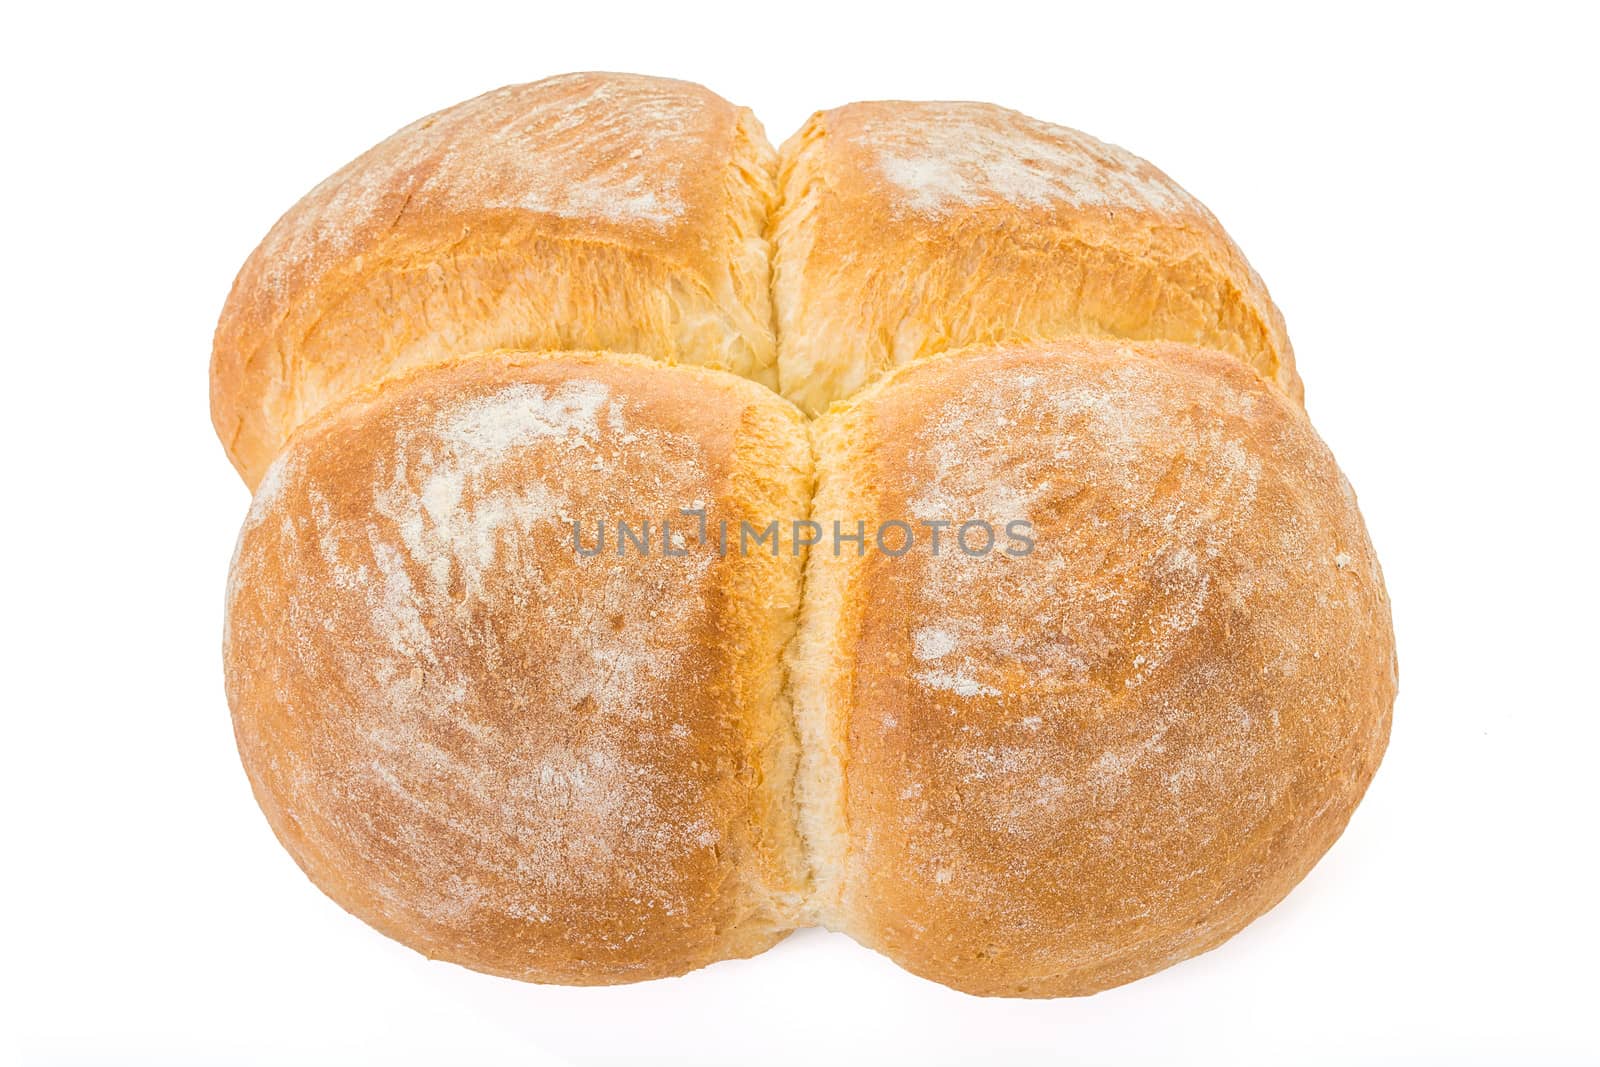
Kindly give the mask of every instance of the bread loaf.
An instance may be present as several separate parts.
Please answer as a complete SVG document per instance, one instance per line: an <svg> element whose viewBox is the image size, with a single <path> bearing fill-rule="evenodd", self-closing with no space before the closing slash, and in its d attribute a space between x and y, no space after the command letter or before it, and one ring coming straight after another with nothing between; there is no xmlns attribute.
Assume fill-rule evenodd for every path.
<svg viewBox="0 0 1600 1067"><path fill-rule="evenodd" d="M980 995L1075 996L1129 981L1219 944L1286 894L1339 835L1382 758L1397 681L1388 600L1352 491L1306 418L1287 332L1263 285L1212 215L1150 164L1090 137L983 104L871 103L819 113L776 154L749 113L687 83L590 73L499 90L411 125L319 186L276 226L242 270L219 323L212 367L212 415L231 459L256 491L230 571L223 660L239 748L255 794L283 844L320 889L371 925L433 957L524 980L584 984L645 980L760 951L803 924L839 929L919 975Z"/></svg>

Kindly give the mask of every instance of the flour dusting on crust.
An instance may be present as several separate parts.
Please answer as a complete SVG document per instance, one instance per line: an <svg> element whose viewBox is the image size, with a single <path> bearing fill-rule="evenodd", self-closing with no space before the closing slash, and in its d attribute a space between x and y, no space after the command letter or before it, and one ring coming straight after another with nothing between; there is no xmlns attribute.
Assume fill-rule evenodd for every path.
<svg viewBox="0 0 1600 1067"><path fill-rule="evenodd" d="M699 439L672 427L609 376L551 371L539 379L483 388L464 364L460 383L423 399L398 388L360 411L358 438L336 423L295 441L259 492L234 568L228 643L242 754L305 848L334 871L357 871L372 906L446 950L498 923L519 923L517 936L565 944L575 921L592 934L561 949L626 971L658 927L708 922L706 894L726 891L719 869L739 804L724 794L750 786L734 769L743 739L708 693L717 661L702 650L714 610L714 552L646 558L575 554L570 522L582 522L588 546L597 519L671 516L694 502L709 502L716 522L719 478ZM737 418L721 394L709 394L706 419Z"/></svg>
<svg viewBox="0 0 1600 1067"><path fill-rule="evenodd" d="M842 821L851 831L844 906L852 933L882 931L930 976L989 991L985 972L1040 976L1040 989L1104 987L1201 950L1271 904L1337 833L1382 751L1393 679L1392 641L1378 567L1343 478L1301 415L1228 357L1182 346L1087 341L964 350L908 366L851 412L827 439L853 443L820 463L872 464L880 514L946 521L1030 522L1035 549L1022 555L921 552L886 566L860 563L851 601L871 605L849 645L840 721L848 739Z"/></svg>
<svg viewBox="0 0 1600 1067"><path fill-rule="evenodd" d="M908 210L927 215L949 215L996 199L1020 206L1046 207L1057 204L1076 209L1103 207L1165 212L1196 210L1197 205L1190 196L1145 160L1074 130L1041 122L1002 108L976 103L920 103L902 105L892 118L866 121L855 136L859 143L875 151L878 171L901 192L899 203Z"/></svg>
<svg viewBox="0 0 1600 1067"><path fill-rule="evenodd" d="M724 120L715 97L695 85L627 75L576 74L499 89L414 122L322 182L269 233L256 257L267 266L266 287L281 297L289 275L314 258L353 254L357 243L406 212L422 209L465 216L491 209L519 210L599 224L644 226L664 233L686 216L685 183L692 176L693 156Z"/></svg>

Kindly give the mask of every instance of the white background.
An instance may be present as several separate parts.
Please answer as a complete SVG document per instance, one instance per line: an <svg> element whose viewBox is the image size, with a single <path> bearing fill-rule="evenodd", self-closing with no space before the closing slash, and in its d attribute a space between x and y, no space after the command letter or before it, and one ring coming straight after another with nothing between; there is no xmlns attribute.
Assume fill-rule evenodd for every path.
<svg viewBox="0 0 1600 1067"><path fill-rule="evenodd" d="M1038 7L766 3L699 12L685 4L476 7L456 1L351 12L267 2L236 10L12 10L4 36L4 516L3 915L0 1052L27 1062L286 1063L668 1063L1595 1062L1597 638L1594 405L1600 314L1595 29L1583 13L1516 4L1504 14L1336 5L1323 12ZM1343 839L1287 902L1215 953L1086 1001L980 1001L914 978L840 936L806 931L755 961L723 963L681 979L603 990L530 987L427 961L353 920L306 882L255 809L233 747L218 656L223 573L247 499L208 425L206 372L212 328L236 268L278 215L339 164L419 115L499 85L579 69L631 70L694 79L757 111L777 143L817 108L880 97L986 99L1094 133L1150 158L1214 209L1268 282L1290 325L1313 418L1357 488L1393 594L1402 682L1389 755Z"/></svg>

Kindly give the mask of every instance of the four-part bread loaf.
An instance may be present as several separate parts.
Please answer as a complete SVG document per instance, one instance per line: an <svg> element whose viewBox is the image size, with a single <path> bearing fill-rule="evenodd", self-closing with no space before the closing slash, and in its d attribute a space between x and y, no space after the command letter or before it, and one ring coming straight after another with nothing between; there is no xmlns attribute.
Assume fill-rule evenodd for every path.
<svg viewBox="0 0 1600 1067"><path fill-rule="evenodd" d="M1387 597L1352 491L1306 418L1285 326L1261 282L1210 213L1152 165L1090 137L984 104L870 103L820 113L776 153L751 115L695 85L634 76L583 74L499 90L410 125L323 183L279 222L242 270L219 323L212 366L212 417L231 458L255 493L230 573L224 653L229 701L249 781L280 840L318 886L366 922L431 956L526 980L586 984L644 980L762 951L797 926L825 924L933 980L980 995L1090 994L1213 948L1282 898L1341 832L1383 755L1397 679Z"/></svg>

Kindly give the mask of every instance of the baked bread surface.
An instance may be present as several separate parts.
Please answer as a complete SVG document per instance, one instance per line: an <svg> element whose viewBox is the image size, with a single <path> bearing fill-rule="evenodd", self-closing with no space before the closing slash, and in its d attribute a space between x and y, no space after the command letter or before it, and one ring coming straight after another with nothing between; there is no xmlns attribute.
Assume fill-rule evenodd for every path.
<svg viewBox="0 0 1600 1067"><path fill-rule="evenodd" d="M755 117L696 84L631 75L577 74L503 88L431 115L399 131L321 183L279 220L241 269L217 326L211 368L212 418L231 459L251 487L296 427L331 402L385 375L494 348L611 350L685 363L718 366L769 385L777 383L765 231L776 157Z"/></svg>
<svg viewBox="0 0 1600 1067"><path fill-rule="evenodd" d="M812 513L820 523L910 521L924 546L901 556L813 551L792 680L804 749L802 787L818 917L925 976L973 993L1033 996L1083 994L1131 980L1219 944L1279 900L1338 836L1373 775L1386 743L1397 678L1390 615L1380 570L1348 483L1298 407L1227 355L1179 345L1078 339L1047 345L979 347L911 363L814 424L819 480ZM922 522L949 522L936 555ZM1031 552L1003 531L1026 520ZM976 525L958 542L962 522L992 525L996 547Z"/></svg>
<svg viewBox="0 0 1600 1067"><path fill-rule="evenodd" d="M1182 341L1234 354L1298 401L1303 392L1283 320L1255 272L1210 212L1157 168L1117 146L986 103L862 102L817 114L781 148L780 206L775 215L774 297L779 326L779 373L782 392L809 413L819 414L887 371L926 354L983 342L1046 340L1079 335Z"/></svg>
<svg viewBox="0 0 1600 1067"><path fill-rule="evenodd" d="M284 845L319 888L371 925L430 956L525 980L593 985L658 977L761 951L801 924L842 930L916 973L975 994L1081 995L1134 979L1219 944L1286 894L1340 833L1382 757L1395 690L1394 642L1381 574L1349 486L1307 421L1284 321L1244 257L1207 210L1148 162L1085 135L985 104L874 102L819 112L777 154L752 116L697 85L628 75L577 74L495 91L410 125L318 186L277 224L243 267L218 324L211 369L212 421L254 496L230 573L223 660L239 748L255 794ZM850 531L904 523L918 542L909 552L834 550L833 521ZM988 552L967 554L959 527L980 520L994 533ZM810 519L820 540L807 553L794 523ZM619 551L621 521L648 539Z"/></svg>
<svg viewBox="0 0 1600 1067"><path fill-rule="evenodd" d="M239 749L257 797L283 844L318 885L355 915L430 956L517 978L588 985L669 975L766 948L793 926L808 879L792 813L796 742L781 685L780 657L799 608L800 558L792 553L718 556L677 509L696 503L714 523L804 509L811 465L804 426L794 409L768 390L728 374L605 354L493 354L383 382L301 429L258 489L231 568L224 660ZM597 522L655 530L654 555L617 554L614 525L598 555L574 552L572 521L586 550L598 549ZM682 540L683 557L661 556L661 520Z"/></svg>

